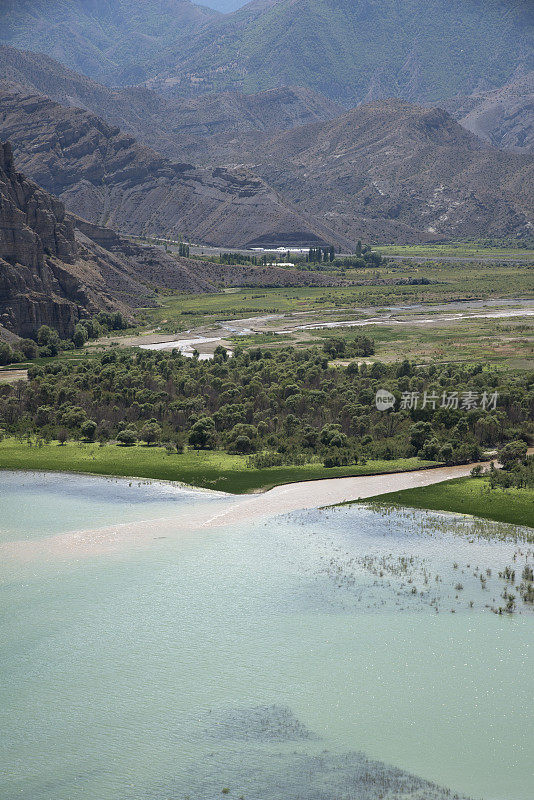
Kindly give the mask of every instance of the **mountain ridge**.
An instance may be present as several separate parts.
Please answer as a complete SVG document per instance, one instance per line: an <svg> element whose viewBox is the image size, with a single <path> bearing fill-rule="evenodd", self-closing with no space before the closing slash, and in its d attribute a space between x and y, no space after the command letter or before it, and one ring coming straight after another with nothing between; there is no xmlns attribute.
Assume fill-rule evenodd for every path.
<svg viewBox="0 0 534 800"><path fill-rule="evenodd" d="M21 168L48 191L59 196L70 211L94 223L111 227L128 234L183 235L193 241L238 248L266 234L283 239L285 234L298 235L303 242L332 242L333 232L324 223L293 207L275 190L245 167L229 168L223 166L197 167L192 164L169 160L99 118L80 109L64 107L41 95L24 94L17 90L4 88L0 93L0 136L12 141ZM350 242L337 234L334 240L340 245L349 246Z"/></svg>
<svg viewBox="0 0 534 800"><path fill-rule="evenodd" d="M529 237L534 225L534 157L529 154L508 153L488 146L453 120L447 112L438 108L422 108L397 99L360 106L328 123L317 123L281 133L266 143L250 166L298 207L303 205L315 216L322 210L324 221L344 235L352 238L357 230L372 241L417 241L434 238Z"/></svg>
<svg viewBox="0 0 534 800"><path fill-rule="evenodd" d="M443 104L445 108L453 113L463 127L477 135L481 139L500 148L518 151L534 151L534 70L526 74L521 74L505 85L488 92L474 92L468 96L451 98Z"/></svg>
<svg viewBox="0 0 534 800"><path fill-rule="evenodd" d="M156 64L163 65L169 48L173 52L196 31L220 17L219 12L188 0L4 0L0 33L0 43L48 54L69 67L109 85L126 85L142 82L156 69Z"/></svg>
<svg viewBox="0 0 534 800"><path fill-rule="evenodd" d="M47 56L0 45L0 82L8 90L16 85L22 92L43 94L62 105L85 109L170 158L204 163L234 160L242 146L251 147L265 134L317 120L330 120L344 111L342 107L308 89L300 87L282 87L251 95L230 92L187 99L176 97L162 98L151 90L141 87L111 89L69 69Z"/></svg>
<svg viewBox="0 0 534 800"><path fill-rule="evenodd" d="M433 103L458 93L503 85L521 65L526 70L534 68L534 10L528 0L518 0L511 8L501 0L488 0L483 5L464 0L405 0L401 3L392 3L387 0L364 0L356 4L350 0L256 0L235 12L214 21L209 29L201 30L186 41L174 61L147 83L162 93L179 90L183 95L234 89L250 93L280 85L303 85L347 105L395 96L413 101Z"/></svg>

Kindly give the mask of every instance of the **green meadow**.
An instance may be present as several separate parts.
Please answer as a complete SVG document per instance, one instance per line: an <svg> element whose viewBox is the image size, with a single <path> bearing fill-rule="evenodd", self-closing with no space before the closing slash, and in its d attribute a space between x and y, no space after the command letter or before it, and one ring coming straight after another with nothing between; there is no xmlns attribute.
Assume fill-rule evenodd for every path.
<svg viewBox="0 0 534 800"><path fill-rule="evenodd" d="M399 506L467 514L487 519L534 528L534 489L511 489L491 488L487 479L481 478L460 478L430 486L404 490L374 497L361 502L370 503L382 506ZM534 532L530 538L534 542Z"/></svg>
<svg viewBox="0 0 534 800"><path fill-rule="evenodd" d="M136 445L132 447L125 447L114 444L89 444L71 441L62 446L57 442L39 445L6 437L0 444L0 470L39 470L73 472L154 479L179 482L194 486L238 494L268 489L278 485L300 481L407 471L429 467L437 464L416 458L407 458L388 461L374 460L362 465L344 467L326 468L319 464L255 469L247 467L246 456L231 455L218 451L198 451L190 450L180 454L170 454L162 447Z"/></svg>

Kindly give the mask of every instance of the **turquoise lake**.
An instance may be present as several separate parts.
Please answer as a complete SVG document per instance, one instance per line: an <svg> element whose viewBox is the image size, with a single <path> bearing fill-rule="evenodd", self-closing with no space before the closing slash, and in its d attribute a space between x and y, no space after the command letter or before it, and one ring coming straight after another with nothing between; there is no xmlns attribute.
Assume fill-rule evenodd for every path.
<svg viewBox="0 0 534 800"><path fill-rule="evenodd" d="M449 515L415 511L384 512L360 506L300 512L227 527L203 529L194 521L226 506L229 498L153 483L72 476L0 473L0 670L0 797L4 800L207 800L228 796L248 800L442 800L453 795L490 800L531 800L534 795L534 614L519 600L517 588L524 563L534 563L534 545L525 543L521 529ZM119 537L114 547L90 546L103 528L109 542L122 525L147 521L145 538ZM493 613L507 590L518 596L517 614ZM517 571L516 588L498 575L508 565Z"/></svg>

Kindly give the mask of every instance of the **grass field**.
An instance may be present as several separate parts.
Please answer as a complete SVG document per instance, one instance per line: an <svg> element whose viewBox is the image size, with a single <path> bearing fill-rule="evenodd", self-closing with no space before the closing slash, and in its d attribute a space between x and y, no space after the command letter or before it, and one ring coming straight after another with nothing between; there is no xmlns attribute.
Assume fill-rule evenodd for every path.
<svg viewBox="0 0 534 800"><path fill-rule="evenodd" d="M496 298L534 298L534 263L529 265L499 263L489 264L467 262L455 264L447 263L412 264L393 263L376 269L354 270L347 273L344 280L369 281L369 285L333 287L315 287L229 290L210 295L161 295L161 306L141 311L139 317L141 325L161 326L163 332L185 330L194 326L235 318L244 318L269 314L305 311L324 314L329 309L355 309L365 306L386 306L420 303L428 304L458 300ZM424 285L395 284L391 282L427 278L431 283Z"/></svg>
<svg viewBox="0 0 534 800"><path fill-rule="evenodd" d="M463 513L487 519L530 527L534 529L534 489L491 489L488 480L473 478L460 478L435 485L390 493L361 501L378 505L399 506ZM534 530L530 538L534 542Z"/></svg>
<svg viewBox="0 0 534 800"><path fill-rule="evenodd" d="M419 362L458 363L468 363L477 362L492 363L506 369L530 369L534 367L534 323L528 320L517 322L479 319L456 323L438 323L430 325L408 324L400 326L376 325L365 328L337 328L334 335L344 338L348 343L356 336L365 333L375 341L375 354L370 360L376 359L387 362L410 358ZM333 335L331 330L312 331L309 339L319 343Z"/></svg>
<svg viewBox="0 0 534 800"><path fill-rule="evenodd" d="M246 468L246 457L209 451L202 452L190 451L180 454L168 455L164 448L143 446L123 447L113 444L100 445L69 442L62 446L55 442L40 447L6 437L0 444L0 469L11 470L35 470L77 472L103 475L126 476L182 482L190 485L238 494L268 488L282 484L316 479L390 473L436 466L435 462L426 462L416 458L387 461L370 461L365 465L327 469L317 464L259 469Z"/></svg>
<svg viewBox="0 0 534 800"><path fill-rule="evenodd" d="M423 256L432 258L447 257L463 257L506 258L516 258L522 260L534 260L534 249L506 247L491 247L478 244L457 242L459 243L435 244L400 245L387 245L377 246L373 248L383 255L408 256Z"/></svg>

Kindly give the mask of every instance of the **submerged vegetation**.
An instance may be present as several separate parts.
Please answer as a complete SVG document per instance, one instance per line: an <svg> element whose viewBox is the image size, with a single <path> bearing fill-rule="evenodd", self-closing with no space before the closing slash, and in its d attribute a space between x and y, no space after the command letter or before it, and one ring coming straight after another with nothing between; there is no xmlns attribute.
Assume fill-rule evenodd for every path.
<svg viewBox="0 0 534 800"><path fill-rule="evenodd" d="M466 514L497 521L534 528L534 488L492 488L489 477L461 478L429 486L389 493L364 501L383 507L408 507ZM531 538L534 542L534 532Z"/></svg>

